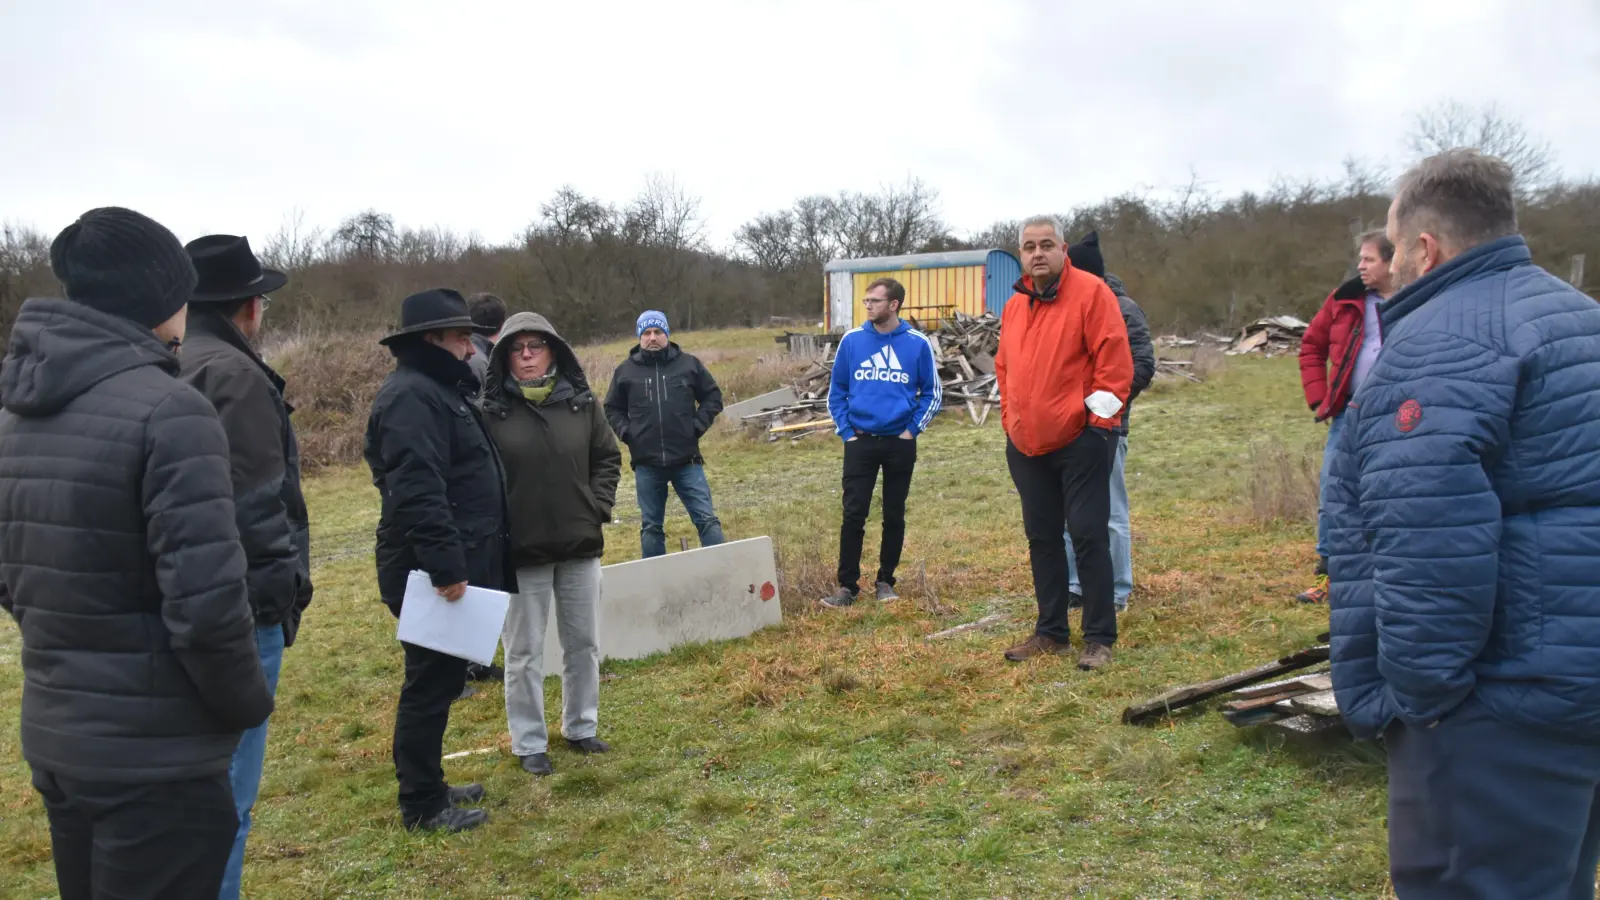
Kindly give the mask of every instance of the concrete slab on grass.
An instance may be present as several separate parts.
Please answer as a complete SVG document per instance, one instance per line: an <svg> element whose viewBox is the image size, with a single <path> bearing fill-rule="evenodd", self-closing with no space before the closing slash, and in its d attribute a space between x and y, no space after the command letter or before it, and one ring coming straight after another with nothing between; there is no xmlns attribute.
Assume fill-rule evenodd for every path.
<svg viewBox="0 0 1600 900"><path fill-rule="evenodd" d="M733 426L743 426L742 417L759 413L765 410L793 405L798 402L798 397L792 388L786 387L726 407L723 412L723 419Z"/></svg>
<svg viewBox="0 0 1600 900"><path fill-rule="evenodd" d="M603 567L599 622L599 642L602 658L637 659L687 643L741 638L782 621L772 540L764 536ZM558 638L557 612L553 609L545 640L545 676L561 674L563 658Z"/></svg>

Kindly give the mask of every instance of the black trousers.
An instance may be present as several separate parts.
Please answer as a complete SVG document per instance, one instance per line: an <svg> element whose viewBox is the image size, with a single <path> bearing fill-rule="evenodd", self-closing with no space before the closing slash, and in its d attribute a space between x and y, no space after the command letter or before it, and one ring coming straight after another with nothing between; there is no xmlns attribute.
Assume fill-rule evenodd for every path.
<svg viewBox="0 0 1600 900"><path fill-rule="evenodd" d="M1110 475L1118 441L1109 431L1088 428L1072 443L1049 454L1028 457L1007 440L1007 465L1020 496L1038 609L1036 633L1064 642L1068 640L1069 577L1063 533L1071 534L1083 596L1083 629L1085 641L1113 647L1117 634L1113 571L1110 552Z"/></svg>
<svg viewBox="0 0 1600 900"><path fill-rule="evenodd" d="M405 681L401 691L396 718L393 751L403 821L408 827L432 816L448 806L448 786L442 770L442 742L451 706L464 690L468 661L402 641L405 658Z"/></svg>
<svg viewBox="0 0 1600 900"><path fill-rule="evenodd" d="M239 822L227 772L195 780L141 784L90 782L33 769L32 783L44 800L50 826L55 867L61 900L213 900L218 896Z"/></svg>
<svg viewBox="0 0 1600 900"><path fill-rule="evenodd" d="M883 475L883 525L877 581L893 586L905 537L905 507L915 466L917 450L915 439L859 434L856 440L845 442L842 484L843 517L840 534L840 552L837 576L839 585L855 593L859 590L861 553L872 496L881 468Z"/></svg>

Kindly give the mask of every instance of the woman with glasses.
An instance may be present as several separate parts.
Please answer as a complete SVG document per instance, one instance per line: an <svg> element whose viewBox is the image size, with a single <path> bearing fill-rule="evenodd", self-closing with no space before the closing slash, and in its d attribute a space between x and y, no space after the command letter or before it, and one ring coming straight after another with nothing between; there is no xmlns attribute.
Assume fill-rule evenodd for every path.
<svg viewBox="0 0 1600 900"><path fill-rule="evenodd" d="M610 521L622 458L598 400L592 392L575 353L542 315L520 312L507 320L496 339L484 387L483 410L505 466L512 550L519 590L513 597L504 630L506 708L513 749L529 774L551 774L543 696L545 637L553 602L562 655L563 735L570 748L583 753L605 752L611 748L597 737L599 679L598 610L604 523Z"/></svg>

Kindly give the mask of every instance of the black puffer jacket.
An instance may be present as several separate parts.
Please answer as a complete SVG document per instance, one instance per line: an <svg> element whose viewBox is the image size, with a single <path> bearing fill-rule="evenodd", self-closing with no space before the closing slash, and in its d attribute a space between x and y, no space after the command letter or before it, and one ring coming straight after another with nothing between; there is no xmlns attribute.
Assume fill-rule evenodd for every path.
<svg viewBox="0 0 1600 900"><path fill-rule="evenodd" d="M629 446L632 466L644 465L668 468L703 462L697 442L723 410L722 394L713 377L697 358L684 352L673 342L662 351L647 351L637 345L614 373L605 404L606 417L617 437Z"/></svg>
<svg viewBox="0 0 1600 900"><path fill-rule="evenodd" d="M286 643L292 645L303 611L311 601L308 513L302 492L298 445L290 417L292 410L283 398L284 380L259 357L239 329L218 311L193 306L181 357L182 377L212 403L228 437L238 530L249 564L249 598L258 626L282 625Z"/></svg>
<svg viewBox="0 0 1600 900"><path fill-rule="evenodd" d="M1121 422L1114 432L1122 436L1128 436L1132 402L1153 380L1156 367L1156 353L1146 317L1142 310L1126 291L1124 283L1116 276L1108 273L1104 280L1116 296L1128 333L1133 359L1134 375L1127 404L1122 412Z"/></svg>
<svg viewBox="0 0 1600 900"><path fill-rule="evenodd" d="M543 317L533 313L517 313L505 323L494 352L484 396L484 413L505 463L511 514L512 555L516 566L526 567L601 556L604 549L603 525L611 520L622 457L575 353ZM517 393L515 381L508 382L508 351L517 333L538 333L552 349L557 380L548 397L538 404Z"/></svg>
<svg viewBox="0 0 1600 900"><path fill-rule="evenodd" d="M399 363L380 388L371 408L363 452L383 501L376 537L376 562L380 597L398 615L410 570L425 570L436 587L460 583L500 590L514 590L515 580L506 550L507 528L503 469L478 412L468 397L479 385L467 365L446 351L413 337L396 342L391 349Z"/></svg>
<svg viewBox="0 0 1600 900"><path fill-rule="evenodd" d="M155 782L198 778L226 771L242 731L264 722L274 706L260 667L246 592L246 558L236 531L226 437L207 399L177 378L179 361L150 330L68 300L32 300L25 302L12 331L11 345L0 378L0 602L21 626L24 685L21 720L23 752L30 765L56 774L96 781Z"/></svg>

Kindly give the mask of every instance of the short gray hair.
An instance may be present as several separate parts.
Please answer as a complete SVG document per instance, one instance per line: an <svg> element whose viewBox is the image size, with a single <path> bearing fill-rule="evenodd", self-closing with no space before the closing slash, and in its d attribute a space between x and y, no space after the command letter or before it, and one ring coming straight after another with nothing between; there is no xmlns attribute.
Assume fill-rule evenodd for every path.
<svg viewBox="0 0 1600 900"><path fill-rule="evenodd" d="M1394 205L1395 223L1402 235L1430 233L1457 253L1518 232L1513 171L1504 160L1472 149L1452 149L1427 158L1402 176L1396 186Z"/></svg>
<svg viewBox="0 0 1600 900"><path fill-rule="evenodd" d="M1364 232L1357 237L1354 247L1359 255L1362 248L1369 244L1376 247L1383 262L1392 262L1395 250L1394 246L1387 236L1385 231L1381 229L1375 229Z"/></svg>
<svg viewBox="0 0 1600 900"><path fill-rule="evenodd" d="M1058 239L1064 244L1066 243L1064 229L1059 219L1050 215L1037 215L1028 218L1021 223L1018 234L1018 247L1023 244L1023 234L1029 227L1048 226L1053 228Z"/></svg>

